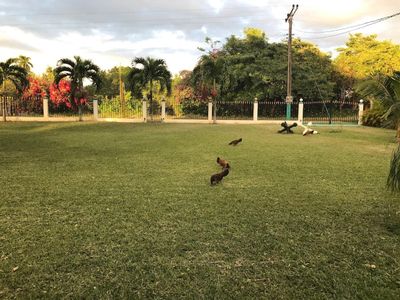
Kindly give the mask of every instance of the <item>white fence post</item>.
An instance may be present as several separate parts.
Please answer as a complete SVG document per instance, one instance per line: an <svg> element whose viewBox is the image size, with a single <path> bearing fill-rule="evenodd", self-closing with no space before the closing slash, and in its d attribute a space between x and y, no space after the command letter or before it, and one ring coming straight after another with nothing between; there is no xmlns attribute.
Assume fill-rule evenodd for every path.
<svg viewBox="0 0 400 300"><path fill-rule="evenodd" d="M358 121L358 125L362 125L362 118L364 109L364 105L363 101L364 102L362 98L359 103Z"/></svg>
<svg viewBox="0 0 400 300"><path fill-rule="evenodd" d="M98 100L93 100L93 114L94 120L98 120Z"/></svg>
<svg viewBox="0 0 400 300"><path fill-rule="evenodd" d="M208 122L211 123L212 123L212 103L210 100L208 103Z"/></svg>
<svg viewBox="0 0 400 300"><path fill-rule="evenodd" d="M217 102L214 98L213 100L213 124L216 124L217 118Z"/></svg>
<svg viewBox="0 0 400 300"><path fill-rule="evenodd" d="M142 103L142 108L143 118L143 122L147 122L147 105L146 100L143 100Z"/></svg>
<svg viewBox="0 0 400 300"><path fill-rule="evenodd" d="M161 122L164 122L165 121L166 107L165 103L165 99L163 98L161 102Z"/></svg>
<svg viewBox="0 0 400 300"><path fill-rule="evenodd" d="M255 100L253 106L253 121L257 121L258 119L258 100L257 98L253 99Z"/></svg>
<svg viewBox="0 0 400 300"><path fill-rule="evenodd" d="M44 118L48 118L49 116L48 101L48 100L47 96L43 98L43 116Z"/></svg>
<svg viewBox="0 0 400 300"><path fill-rule="evenodd" d="M304 105L303 99L301 98L300 98L298 106L298 123L302 124L303 122Z"/></svg>

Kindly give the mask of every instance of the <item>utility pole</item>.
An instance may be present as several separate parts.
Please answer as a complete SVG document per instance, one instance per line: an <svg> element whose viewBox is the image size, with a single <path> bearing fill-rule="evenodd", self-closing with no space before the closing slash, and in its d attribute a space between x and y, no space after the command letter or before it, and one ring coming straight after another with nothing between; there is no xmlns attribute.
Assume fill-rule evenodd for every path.
<svg viewBox="0 0 400 300"><path fill-rule="evenodd" d="M125 93L124 81L123 83L122 79L121 64L119 67L119 80L120 98L121 116L124 117L125 117Z"/></svg>
<svg viewBox="0 0 400 300"><path fill-rule="evenodd" d="M295 14L298 9L298 5L293 4L290 13L287 14L287 18L284 21L289 23L288 44L288 62L287 83L287 90L286 105L287 103L286 112L286 119L289 120L291 119L291 105L293 101L292 90L292 26L293 18Z"/></svg>

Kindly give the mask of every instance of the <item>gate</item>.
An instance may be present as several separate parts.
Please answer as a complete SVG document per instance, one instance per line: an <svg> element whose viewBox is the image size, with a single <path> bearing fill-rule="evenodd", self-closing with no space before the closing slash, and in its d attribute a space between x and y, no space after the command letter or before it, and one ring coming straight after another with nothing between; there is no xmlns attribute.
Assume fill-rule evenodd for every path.
<svg viewBox="0 0 400 300"><path fill-rule="evenodd" d="M125 102L121 104L119 98L115 98L109 99L105 98L107 99L99 100L99 118L119 118L138 119L142 118L143 113L142 112L142 102L137 100L130 100Z"/></svg>

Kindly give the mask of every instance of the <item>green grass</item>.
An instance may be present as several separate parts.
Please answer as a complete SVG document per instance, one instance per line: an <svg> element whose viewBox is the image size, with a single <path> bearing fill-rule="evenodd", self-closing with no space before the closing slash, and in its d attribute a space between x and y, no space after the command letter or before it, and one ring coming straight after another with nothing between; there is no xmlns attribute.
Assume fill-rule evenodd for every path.
<svg viewBox="0 0 400 300"><path fill-rule="evenodd" d="M385 191L385 184L394 143L394 131L368 128L318 128L320 135L302 137L298 128L295 135L276 135L276 126L62 123L2 123L0 129L0 298L130 298L305 299L400 299L400 197ZM228 159L232 167L231 172L219 186L209 186L210 175L220 170L215 161L217 156ZM237 147L227 147L228 141L243 137L243 143Z"/></svg>

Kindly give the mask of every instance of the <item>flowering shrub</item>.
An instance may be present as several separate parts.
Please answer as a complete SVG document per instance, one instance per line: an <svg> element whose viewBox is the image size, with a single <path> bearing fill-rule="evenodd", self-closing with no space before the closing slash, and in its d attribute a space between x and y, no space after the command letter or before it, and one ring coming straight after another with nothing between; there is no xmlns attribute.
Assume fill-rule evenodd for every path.
<svg viewBox="0 0 400 300"><path fill-rule="evenodd" d="M70 94L71 89L70 82L65 80L61 80L58 85L54 83L50 86L50 100L54 105L56 107L65 106L65 107L70 109L72 106L69 100Z"/></svg>
<svg viewBox="0 0 400 300"><path fill-rule="evenodd" d="M46 95L49 85L47 81L43 79L35 77L28 77L29 85L22 93L21 101L19 101L18 109L18 113L42 113L42 98Z"/></svg>
<svg viewBox="0 0 400 300"><path fill-rule="evenodd" d="M55 108L63 109L62 108L68 109L77 110L78 106L81 105L83 106L87 104L87 96L85 92L78 91L75 98L72 104L70 100L71 88L71 83L66 80L61 80L58 85L53 83L50 87L50 99Z"/></svg>

